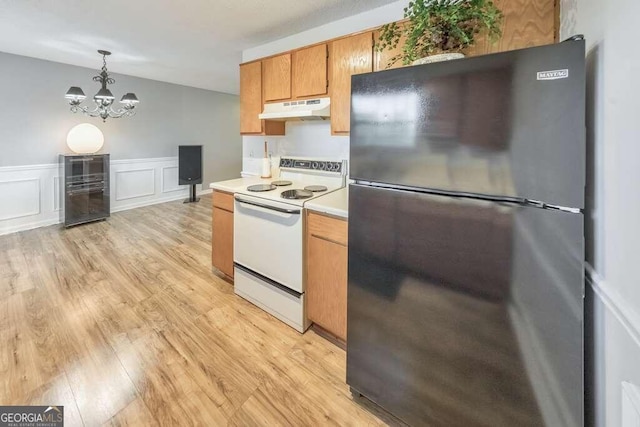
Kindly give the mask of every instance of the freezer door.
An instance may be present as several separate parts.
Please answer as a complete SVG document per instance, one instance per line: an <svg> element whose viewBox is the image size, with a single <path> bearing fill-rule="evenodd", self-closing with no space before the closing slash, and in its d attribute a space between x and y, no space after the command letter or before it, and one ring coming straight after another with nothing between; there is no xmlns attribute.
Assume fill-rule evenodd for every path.
<svg viewBox="0 0 640 427"><path fill-rule="evenodd" d="M583 215L521 206L352 185L350 191L348 297L347 384L411 425L456 426L581 426L583 422Z"/></svg>
<svg viewBox="0 0 640 427"><path fill-rule="evenodd" d="M584 41L576 41L559 44L353 76L352 82L350 162L350 177L357 180L433 189L538 200L549 204L578 208L584 207L585 157L585 76Z"/></svg>

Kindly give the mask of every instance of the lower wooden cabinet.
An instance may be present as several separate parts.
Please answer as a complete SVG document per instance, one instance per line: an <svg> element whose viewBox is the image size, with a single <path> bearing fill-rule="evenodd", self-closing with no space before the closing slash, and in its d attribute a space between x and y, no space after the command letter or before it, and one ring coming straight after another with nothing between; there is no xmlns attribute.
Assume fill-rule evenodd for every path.
<svg viewBox="0 0 640 427"><path fill-rule="evenodd" d="M218 191L214 191L212 199L213 200L212 219L212 265L229 277L233 279L233 226L234 222L233 213L234 200L232 194Z"/></svg>
<svg viewBox="0 0 640 427"><path fill-rule="evenodd" d="M340 339L346 341L347 321L347 262L348 258L347 235L347 221L336 218L310 212L307 214L306 249L306 272L307 276L306 293L307 312L310 320Z"/></svg>

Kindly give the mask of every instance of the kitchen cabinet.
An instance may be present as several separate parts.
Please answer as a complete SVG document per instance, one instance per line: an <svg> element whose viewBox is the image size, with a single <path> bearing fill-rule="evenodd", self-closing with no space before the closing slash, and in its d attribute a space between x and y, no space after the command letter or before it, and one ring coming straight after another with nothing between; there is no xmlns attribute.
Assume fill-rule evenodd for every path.
<svg viewBox="0 0 640 427"><path fill-rule="evenodd" d="M300 98L326 95L328 90L327 59L328 58L327 43L298 50L293 53L293 92L295 98Z"/></svg>
<svg viewBox="0 0 640 427"><path fill-rule="evenodd" d="M331 128L332 134L347 134L350 129L350 111L351 75L373 71L373 32L368 32L331 41L329 62L331 109Z"/></svg>
<svg viewBox="0 0 640 427"><path fill-rule="evenodd" d="M374 48L374 53L373 61L374 59L373 71L380 71L384 70L389 69L399 68L404 66L401 59L392 65L388 66L392 58L397 55L402 53L402 48L406 40L406 37L402 36L399 41L398 45L394 49L386 50L381 52ZM378 30L374 32L374 43L377 43L379 39L381 31ZM400 22L399 25L403 25Z"/></svg>
<svg viewBox="0 0 640 427"><path fill-rule="evenodd" d="M554 43L557 37L556 19L558 15L557 0L494 0L495 5L503 12L504 17L501 38L494 43L490 43L486 37L480 36L476 44L464 52L468 56L472 56L518 49Z"/></svg>
<svg viewBox="0 0 640 427"><path fill-rule="evenodd" d="M492 44L483 34L476 35L476 44L463 52L467 56L474 56L554 43L557 39L558 21L558 0L494 0L495 5L503 12L502 36ZM379 52L374 50L374 71L386 70L390 59L400 53L405 40L404 36L395 49ZM400 60L389 68L396 68L404 66ZM379 40L380 29L374 32L374 41ZM403 20L397 23L402 26Z"/></svg>
<svg viewBox="0 0 640 427"><path fill-rule="evenodd" d="M257 118L265 102L280 102L292 99L301 99L328 95L331 99L331 131L333 135L347 135L350 130L350 105L351 75L386 69L390 59L401 51L403 39L395 50L381 52L373 51L374 41L379 39L380 29L326 41L321 44L306 47L250 63L241 65L241 134L284 135L286 125L280 121L262 121ZM463 52L468 56L485 54L553 43L557 40L558 0L495 0L496 5L503 11L504 18L501 38L492 44L480 33L476 45ZM390 68L396 68L404 66L400 61Z"/></svg>
<svg viewBox="0 0 640 427"><path fill-rule="evenodd" d="M265 102L273 102L286 100L291 98L291 53L284 54L268 58L262 61L263 73L263 96Z"/></svg>
<svg viewBox="0 0 640 427"><path fill-rule="evenodd" d="M310 320L325 330L341 340L346 341L347 321L347 267L348 253L347 220L340 219L308 211L307 218L306 247L306 267L307 281L306 285L307 313Z"/></svg>
<svg viewBox="0 0 640 427"><path fill-rule="evenodd" d="M262 111L263 107L262 88L262 61L249 63L240 65L240 130L241 134L271 135L285 135L285 124L282 122L259 120L258 116Z"/></svg>
<svg viewBox="0 0 640 427"><path fill-rule="evenodd" d="M233 231L234 199L233 194L218 191L214 191L212 197L213 204L212 215L212 265L227 276L233 279Z"/></svg>

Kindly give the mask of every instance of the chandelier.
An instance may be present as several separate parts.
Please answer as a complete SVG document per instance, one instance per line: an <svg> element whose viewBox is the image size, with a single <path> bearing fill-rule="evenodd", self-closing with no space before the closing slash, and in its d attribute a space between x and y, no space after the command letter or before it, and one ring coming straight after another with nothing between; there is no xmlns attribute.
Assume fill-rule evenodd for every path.
<svg viewBox="0 0 640 427"><path fill-rule="evenodd" d="M71 87L67 92L65 96L71 106L70 110L74 113L80 112L92 117L101 117L105 123L107 118L113 118L130 117L135 114L135 108L139 101L134 93L127 93L121 98L120 102L124 107L117 109L113 109L112 105L115 98L111 91L107 87L107 85L114 84L115 80L109 76L106 63L106 56L111 55L111 52L103 50L97 50L103 57L103 64L100 74L93 77L93 81L101 83L101 89L94 95L93 100L96 106L92 111L86 106L80 105L86 97L84 93L80 87Z"/></svg>

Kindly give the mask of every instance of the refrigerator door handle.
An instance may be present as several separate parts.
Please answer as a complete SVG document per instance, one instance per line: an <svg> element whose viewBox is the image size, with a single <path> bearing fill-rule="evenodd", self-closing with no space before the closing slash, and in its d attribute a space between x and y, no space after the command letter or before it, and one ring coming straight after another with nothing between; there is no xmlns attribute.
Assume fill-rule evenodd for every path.
<svg viewBox="0 0 640 427"><path fill-rule="evenodd" d="M528 201L520 198L507 196L495 196L476 193L437 190L437 189L414 187L398 185L391 185L383 183L364 181L355 181L357 182L349 185L364 187L370 187L384 189L391 191L403 193L410 193L431 195L465 199L473 199L482 201L502 203L510 206L514 205L527 205Z"/></svg>

